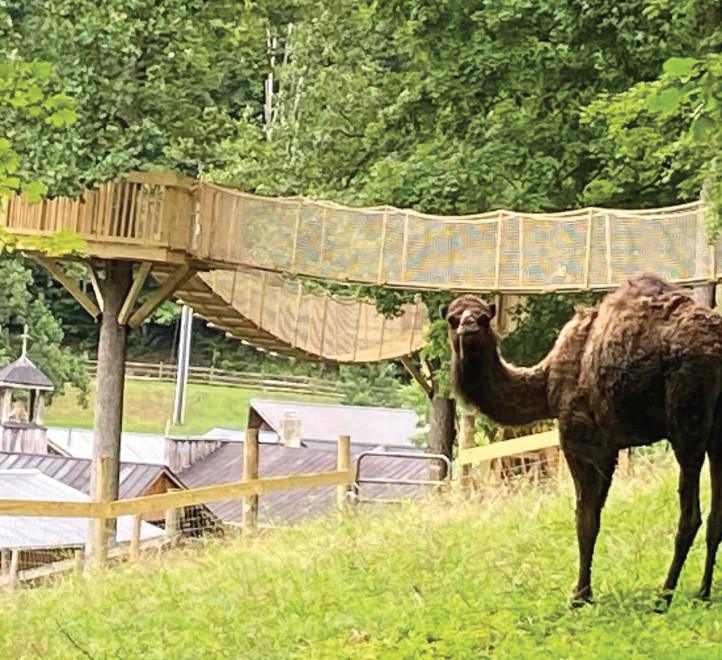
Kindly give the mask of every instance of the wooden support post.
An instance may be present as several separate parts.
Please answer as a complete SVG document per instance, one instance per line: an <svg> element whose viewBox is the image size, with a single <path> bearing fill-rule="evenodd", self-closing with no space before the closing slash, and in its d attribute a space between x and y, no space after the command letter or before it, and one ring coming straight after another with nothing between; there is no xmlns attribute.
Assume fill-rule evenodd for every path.
<svg viewBox="0 0 722 660"><path fill-rule="evenodd" d="M183 264L167 277L160 287L153 293L129 319L128 324L132 329L139 326L155 309L172 296L173 293L193 276L196 272L187 264Z"/></svg>
<svg viewBox="0 0 722 660"><path fill-rule="evenodd" d="M146 280L152 269L153 263L145 262L140 265L134 278L133 283L120 311L118 319L119 325L126 325L131 316L135 304Z"/></svg>
<svg viewBox="0 0 722 660"><path fill-rule="evenodd" d="M459 446L460 450L471 448L475 446L475 414L466 413L461 416L461 425L459 441ZM462 488L462 492L467 495L471 492L470 486L471 464L466 464L461 466L459 476L460 484Z"/></svg>
<svg viewBox="0 0 722 660"><path fill-rule="evenodd" d="M11 554L11 550L7 549L3 549L0 553L0 576L7 576L10 570Z"/></svg>
<svg viewBox="0 0 722 660"><path fill-rule="evenodd" d="M95 296L96 297L97 305L102 314L103 306L103 298L102 293L96 271L92 264L88 264L88 273Z"/></svg>
<svg viewBox="0 0 722 660"><path fill-rule="evenodd" d="M351 467L350 436L346 435L341 435L338 440L337 453L337 471L349 471ZM348 509L348 494L351 488L350 484L337 486L336 498L338 510L345 513Z"/></svg>
<svg viewBox="0 0 722 660"><path fill-rule="evenodd" d="M93 462L91 466L91 501L103 502L118 499L120 446L123 412L126 348L126 327L118 324L119 313L129 291L132 279L132 264L128 262L110 261L106 264L105 277L101 282L104 305L104 313L101 320L97 367L93 449ZM90 521L86 555L91 565L103 563L109 539L114 536L116 526L115 519L103 520L94 518Z"/></svg>
<svg viewBox="0 0 722 660"><path fill-rule="evenodd" d="M80 288L77 283L70 278L66 274L55 260L39 256L35 260L49 271L50 273L93 318L97 318L102 312L99 308Z"/></svg>
<svg viewBox="0 0 722 660"><path fill-rule="evenodd" d="M89 523L90 533L86 549L89 560L89 567L102 567L106 564L110 539L114 536L115 526L115 520L109 521L114 524L110 526L108 518L92 518ZM110 496L111 487L110 476L112 465L112 458L107 456L98 456L92 459L91 468L91 501L103 502L118 498Z"/></svg>
<svg viewBox="0 0 722 660"><path fill-rule="evenodd" d="M84 554L82 549L76 549L73 556L74 562L74 571L79 574L82 573L84 565Z"/></svg>
<svg viewBox="0 0 722 660"><path fill-rule="evenodd" d="M178 543L180 535L180 518L182 509L176 508L169 508L165 514L165 541L171 545L175 545ZM179 489L169 489L169 492L176 491Z"/></svg>
<svg viewBox="0 0 722 660"><path fill-rule="evenodd" d="M431 397L433 393L431 384L421 371L417 368L410 356L401 356L400 361L407 371L422 388L428 397Z"/></svg>
<svg viewBox="0 0 722 660"><path fill-rule="evenodd" d="M7 579L7 585L8 589L14 589L18 586L19 580L18 576L19 572L19 568L20 550L14 549L11 554L11 558L9 568Z"/></svg>
<svg viewBox="0 0 722 660"><path fill-rule="evenodd" d="M245 439L243 445L243 472L242 481L248 481L258 479L259 475L259 449L258 438L259 434L258 429L248 428L245 434ZM257 527L259 503L259 496L255 494L243 498L242 526L245 531L252 531Z"/></svg>
<svg viewBox="0 0 722 660"><path fill-rule="evenodd" d="M129 549L129 561L136 562L140 559L140 539L142 520L142 514L135 514L132 519L132 530Z"/></svg>

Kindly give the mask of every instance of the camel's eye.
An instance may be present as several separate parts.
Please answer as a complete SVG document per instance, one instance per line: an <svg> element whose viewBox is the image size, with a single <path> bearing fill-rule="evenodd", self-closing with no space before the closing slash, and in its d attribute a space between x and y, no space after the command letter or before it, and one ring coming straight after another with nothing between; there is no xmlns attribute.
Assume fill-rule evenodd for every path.
<svg viewBox="0 0 722 660"><path fill-rule="evenodd" d="M459 325L460 321L459 317L455 316L451 316L449 317L448 318L448 323L452 329L457 329Z"/></svg>

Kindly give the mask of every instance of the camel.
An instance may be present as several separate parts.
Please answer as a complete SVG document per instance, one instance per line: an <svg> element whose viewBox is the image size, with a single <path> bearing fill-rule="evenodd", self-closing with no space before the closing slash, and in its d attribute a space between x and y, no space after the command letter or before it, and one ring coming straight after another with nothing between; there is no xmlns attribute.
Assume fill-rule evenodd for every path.
<svg viewBox="0 0 722 660"><path fill-rule="evenodd" d="M497 309L478 297L465 294L440 311L447 322L452 348L452 382L459 397L502 425L518 425L551 418L557 418L561 446L575 484L579 571L572 606L592 602L591 566L603 508L620 450L668 438L680 468L679 485L680 514L671 563L662 592L662 608L668 606L687 555L701 523L698 482L706 453L709 458L712 492L706 535L707 555L699 597L709 599L717 550L722 533L722 316L699 304L684 291L653 275L640 275L606 296L597 307L580 309L563 328L549 354L535 366L521 369L506 362L498 351L498 337L490 325Z"/></svg>

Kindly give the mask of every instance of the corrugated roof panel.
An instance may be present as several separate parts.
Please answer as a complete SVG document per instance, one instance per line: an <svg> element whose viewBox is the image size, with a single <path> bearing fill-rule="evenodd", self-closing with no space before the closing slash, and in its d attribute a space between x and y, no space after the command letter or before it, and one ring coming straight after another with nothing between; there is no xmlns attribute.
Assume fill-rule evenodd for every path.
<svg viewBox="0 0 722 660"><path fill-rule="evenodd" d="M12 516L0 516L0 548L13 549L49 548L83 546L87 537L88 518L71 518ZM8 470L0 469L0 498L4 499L78 501L88 501L88 496L49 476L36 469L18 469ZM132 532L132 517L123 515L118 520L116 541L121 542L129 542ZM160 536L165 532L161 529L144 522L141 527L141 539L145 540Z"/></svg>
<svg viewBox="0 0 722 660"><path fill-rule="evenodd" d="M77 490L85 493L89 492L91 461L87 459L81 459L61 456L4 452L0 452L0 469L34 468L39 470L44 474L61 482ZM182 485L178 478L163 466L134 463L121 463L120 475L119 494L121 498L137 497L143 494L146 488L156 481L162 474L167 474L171 480L177 481Z"/></svg>
<svg viewBox="0 0 722 660"><path fill-rule="evenodd" d="M319 488L270 493L260 497L259 516L269 524L291 523L333 511L335 507L335 487ZM290 448L277 444L261 444L259 451L259 477L267 477L334 470L336 466L336 456L333 452L304 448ZM180 477L190 488L237 481L242 475L242 443L233 442L224 445L215 452L182 472ZM389 476L407 479L427 479L428 461L423 460L391 457L364 459L362 476L371 477ZM401 486L381 484L362 485L363 497L414 499L422 497L428 492L428 488L421 486ZM242 515L242 500L230 500L208 504L211 511L222 520L239 522ZM361 451L352 447L353 466Z"/></svg>

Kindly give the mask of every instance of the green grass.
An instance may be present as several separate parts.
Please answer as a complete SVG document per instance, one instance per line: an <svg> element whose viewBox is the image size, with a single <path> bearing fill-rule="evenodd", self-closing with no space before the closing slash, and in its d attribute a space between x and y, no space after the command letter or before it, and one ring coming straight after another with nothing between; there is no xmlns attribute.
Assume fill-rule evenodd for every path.
<svg viewBox="0 0 722 660"><path fill-rule="evenodd" d="M195 435L203 433L215 427L236 428L241 429L246 427L249 399L254 397L296 400L324 400L323 398L292 394L270 393L225 386L189 384L185 425L173 428L173 432ZM174 392L174 384L170 382L127 380L125 390L125 407L124 430L132 432L163 433L166 421L171 417ZM66 394L55 398L47 410L45 420L46 425L93 429L93 392L86 408L78 404L77 392L69 389Z"/></svg>
<svg viewBox="0 0 722 660"><path fill-rule="evenodd" d="M499 658L718 658L722 649L722 568L710 608L697 604L691 597L701 577L703 541L700 535L689 558L675 602L665 616L653 613L653 604L670 559L677 511L675 474L667 464L627 483L614 485L605 513L595 564L596 605L572 611L566 605L577 567L572 518L573 499L566 486L561 494L534 492L478 503L449 500L356 517L341 523L334 519L315 522L294 530L271 530L251 539L234 538L210 543L201 550L179 552L133 567L120 567L95 577L68 579L59 585L5 595L0 606L0 657L290 658L414 658L418 657Z"/></svg>

